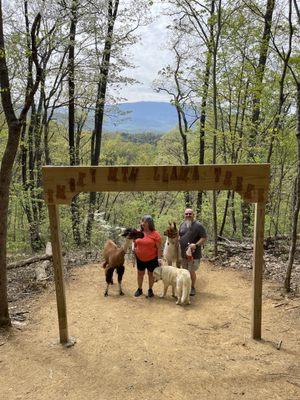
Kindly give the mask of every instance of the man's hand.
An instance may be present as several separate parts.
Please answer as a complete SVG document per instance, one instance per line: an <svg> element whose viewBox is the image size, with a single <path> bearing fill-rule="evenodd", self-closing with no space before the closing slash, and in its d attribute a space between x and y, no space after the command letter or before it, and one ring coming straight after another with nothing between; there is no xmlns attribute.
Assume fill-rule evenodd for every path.
<svg viewBox="0 0 300 400"><path fill-rule="evenodd" d="M196 244L192 243L191 245L190 243L190 247L193 251L194 250L197 248Z"/></svg>

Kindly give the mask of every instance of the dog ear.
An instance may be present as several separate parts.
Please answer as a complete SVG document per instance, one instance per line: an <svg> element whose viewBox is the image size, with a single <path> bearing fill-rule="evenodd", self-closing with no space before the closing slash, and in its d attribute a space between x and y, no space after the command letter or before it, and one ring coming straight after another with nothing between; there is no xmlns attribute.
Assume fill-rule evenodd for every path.
<svg viewBox="0 0 300 400"><path fill-rule="evenodd" d="M173 220L174 229L177 229L176 224L175 220L174 222Z"/></svg>

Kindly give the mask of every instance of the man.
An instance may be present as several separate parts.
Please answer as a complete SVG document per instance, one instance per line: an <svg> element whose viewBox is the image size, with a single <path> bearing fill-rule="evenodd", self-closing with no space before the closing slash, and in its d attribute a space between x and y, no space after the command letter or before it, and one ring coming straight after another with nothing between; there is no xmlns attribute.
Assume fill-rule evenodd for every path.
<svg viewBox="0 0 300 400"><path fill-rule="evenodd" d="M192 286L190 295L193 296L196 294L195 288L196 276L196 272L199 267L201 256L201 247L207 239L207 235L205 229L195 218L193 210L190 208L186 208L184 215L184 222L180 225L179 232L179 241L181 250L182 258L182 267L189 270L192 282ZM192 251L192 260L188 259L186 252L189 246Z"/></svg>

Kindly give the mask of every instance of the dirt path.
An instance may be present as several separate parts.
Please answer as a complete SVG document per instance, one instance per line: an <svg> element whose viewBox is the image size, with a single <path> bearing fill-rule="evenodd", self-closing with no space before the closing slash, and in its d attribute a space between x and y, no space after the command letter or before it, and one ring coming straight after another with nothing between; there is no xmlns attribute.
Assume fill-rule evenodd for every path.
<svg viewBox="0 0 300 400"><path fill-rule="evenodd" d="M129 264L124 275L124 289L126 296L118 297L116 284L111 290L108 298L103 298L104 282L103 272L95 265L73 270L73 277L67 282L67 298L70 334L78 339L74 348L65 349L56 344L58 333L55 296L53 288L32 301L22 304L30 310L26 327L21 330L13 328L8 340L0 340L0 398L4 400L26 399L35 400L53 399L92 400L134 399L138 400L241 399L266 399L300 400L300 299L294 299L285 305L274 284L268 283L264 284L263 341L256 342L249 339L250 327L250 304L251 286L250 277L240 272L218 268L207 263L202 265L197 286L198 294L192 301L192 306L184 307L176 306L173 298L159 299L134 298L135 282L135 272ZM279 351L275 347L280 340L284 341ZM155 293L162 292L160 284L155 287Z"/></svg>

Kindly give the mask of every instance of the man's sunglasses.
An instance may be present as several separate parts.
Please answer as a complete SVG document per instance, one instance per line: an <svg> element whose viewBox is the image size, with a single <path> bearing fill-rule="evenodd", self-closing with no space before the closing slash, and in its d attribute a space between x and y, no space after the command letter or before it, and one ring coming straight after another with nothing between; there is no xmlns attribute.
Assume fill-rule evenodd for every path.
<svg viewBox="0 0 300 400"><path fill-rule="evenodd" d="M191 213L185 213L186 216L191 216L193 214Z"/></svg>

